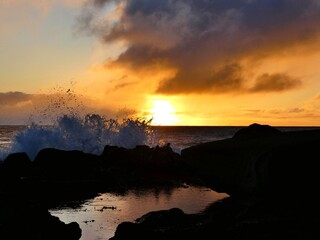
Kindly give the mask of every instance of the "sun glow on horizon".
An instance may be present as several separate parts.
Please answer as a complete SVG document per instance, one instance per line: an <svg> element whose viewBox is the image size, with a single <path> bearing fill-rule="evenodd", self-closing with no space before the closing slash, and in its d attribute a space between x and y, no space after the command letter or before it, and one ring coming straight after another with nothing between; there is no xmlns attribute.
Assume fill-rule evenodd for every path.
<svg viewBox="0 0 320 240"><path fill-rule="evenodd" d="M151 110L152 120L152 125L175 125L175 124L178 120L177 115L176 117L176 112L170 101L166 100L152 100L152 105L153 105Z"/></svg>

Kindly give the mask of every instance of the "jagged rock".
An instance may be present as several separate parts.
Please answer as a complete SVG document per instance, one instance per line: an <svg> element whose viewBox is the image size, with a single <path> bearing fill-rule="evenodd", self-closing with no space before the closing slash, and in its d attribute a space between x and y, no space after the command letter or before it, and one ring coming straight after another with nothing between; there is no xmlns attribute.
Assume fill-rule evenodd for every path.
<svg viewBox="0 0 320 240"><path fill-rule="evenodd" d="M3 162L3 166L2 166L7 173L8 174L12 174L18 177L23 177L27 176L31 174L32 167L32 163L30 159L26 153L24 152L16 152L18 153L13 153L7 156L5 160Z"/></svg>
<svg viewBox="0 0 320 240"><path fill-rule="evenodd" d="M98 157L97 155L82 152L77 150L69 151L51 148L47 148L39 151L34 160L34 165L45 170L46 172L46 176L56 178L63 178L67 179L74 178L80 179L95 178L99 174Z"/></svg>
<svg viewBox="0 0 320 240"><path fill-rule="evenodd" d="M262 125L255 123L253 124L252 124L247 127L243 128L239 130L234 134L233 138L242 138L240 139L253 138L271 136L279 134L281 134L281 131L275 128L268 125Z"/></svg>
<svg viewBox="0 0 320 240"><path fill-rule="evenodd" d="M100 159L100 164L108 176L114 176L114 178L128 183L129 182L141 183L146 185L151 183L167 183L180 176L178 170L181 163L179 154L174 152L169 145L161 147L157 146L153 148L145 145L139 145L134 148L130 149L114 146L110 146L106 145Z"/></svg>

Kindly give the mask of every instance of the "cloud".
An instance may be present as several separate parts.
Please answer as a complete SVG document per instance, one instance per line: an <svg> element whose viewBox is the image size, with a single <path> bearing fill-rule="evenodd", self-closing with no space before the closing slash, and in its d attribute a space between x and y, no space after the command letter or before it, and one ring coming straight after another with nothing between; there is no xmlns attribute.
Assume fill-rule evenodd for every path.
<svg viewBox="0 0 320 240"><path fill-rule="evenodd" d="M114 87L115 90L124 88L129 87L135 84L134 82L126 82L118 84Z"/></svg>
<svg viewBox="0 0 320 240"><path fill-rule="evenodd" d="M0 112L2 113L0 116L0 124L22 124L27 122L28 118L29 116L30 118L30 110L32 109L33 105L33 101L35 100L34 95L21 92L0 92Z"/></svg>
<svg viewBox="0 0 320 240"><path fill-rule="evenodd" d="M199 93L208 91L213 92L231 92L237 89L242 89L244 80L242 76L242 70L241 66L235 63L230 63L216 69L212 69L212 71L206 71L203 69L189 69L189 71L179 71L175 77L170 79L166 81L161 82L159 87L157 90L158 93L186 93L199 92ZM183 86L183 88L180 87Z"/></svg>
<svg viewBox="0 0 320 240"><path fill-rule="evenodd" d="M253 92L271 92L284 91L290 89L292 89L298 87L302 84L300 79L294 78L288 75L279 73L274 74L270 74L266 73L257 78L256 81L255 86L250 90Z"/></svg>
<svg viewBox="0 0 320 240"><path fill-rule="evenodd" d="M266 92L292 90L303 82L295 77L272 71L262 74L254 70L252 66L260 66L267 57L274 57L288 51L297 46L310 44L319 39L320 31L318 24L320 20L320 4L315 0L217 0L213 1L201 0L161 0L157 1L139 0L91 0L85 4L79 22L80 28L88 33L96 35L107 44L118 41L127 43L127 49L115 60L109 61L109 65L114 65L133 70L139 70L161 65L163 69L172 68L176 70L176 75L161 81L156 92L168 94L187 93L202 93L249 92L262 91ZM257 76L257 84L249 91L242 91L246 82L252 80L247 72L252 72Z"/></svg>
<svg viewBox="0 0 320 240"><path fill-rule="evenodd" d="M0 114L0 124L30 124L30 120L39 123L52 124L58 117L66 114L69 115L75 115L82 116L86 114L95 113L111 118L115 118L123 116L133 114L134 110L128 108L124 109L115 109L100 103L94 100L75 92L71 89L65 90L60 88L51 93L29 94L21 92L0 92L0 112L4 114Z"/></svg>
<svg viewBox="0 0 320 240"><path fill-rule="evenodd" d="M15 106L16 106L22 103L30 101L33 98L32 95L20 92L8 92L6 93L0 93L0 104L2 107Z"/></svg>
<svg viewBox="0 0 320 240"><path fill-rule="evenodd" d="M306 111L304 108L293 108L288 111L291 113L302 113Z"/></svg>
<svg viewBox="0 0 320 240"><path fill-rule="evenodd" d="M0 0L0 4L8 5L21 4L19 5L24 4L38 8L44 10L49 8L56 4L59 4L64 6L73 7L79 6L86 0L45 0L47 1L39 0Z"/></svg>
<svg viewBox="0 0 320 240"><path fill-rule="evenodd" d="M308 108L301 106L302 107L286 108L281 108L259 109L240 109L235 114L232 114L232 118L236 116L239 119L243 119L250 120L246 124L249 122L256 121L275 126L318 126L317 122L319 122L320 114L319 110L315 108ZM305 120L308 119L308 121Z"/></svg>

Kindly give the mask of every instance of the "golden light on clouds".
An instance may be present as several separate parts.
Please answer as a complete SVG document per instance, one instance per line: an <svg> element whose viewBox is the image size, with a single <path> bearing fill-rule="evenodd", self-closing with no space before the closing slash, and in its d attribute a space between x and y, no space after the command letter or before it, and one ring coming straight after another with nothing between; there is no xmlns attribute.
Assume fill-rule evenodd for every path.
<svg viewBox="0 0 320 240"><path fill-rule="evenodd" d="M56 91L50 91L50 86L58 85L67 89L66 82L72 81L77 83L76 88L70 88L83 99L87 111L103 113L108 116L113 113L117 116L119 109L127 109L133 115L153 118L153 125L247 125L253 122L276 125L320 125L319 97L320 89L319 75L320 41L320 6L317 0L254 1L224 0L153 1L137 0L111 1L107 0L0 0L0 35L2 43L0 47L0 65L4 67L0 75L0 109L9 108L13 116L4 120L10 123L15 115L22 119L20 108L40 104L38 93L45 95L54 95Z"/></svg>

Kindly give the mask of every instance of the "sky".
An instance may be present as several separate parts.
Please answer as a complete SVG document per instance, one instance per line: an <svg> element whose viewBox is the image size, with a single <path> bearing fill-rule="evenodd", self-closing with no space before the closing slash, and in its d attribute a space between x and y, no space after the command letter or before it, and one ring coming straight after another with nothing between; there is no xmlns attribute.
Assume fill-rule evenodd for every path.
<svg viewBox="0 0 320 240"><path fill-rule="evenodd" d="M316 0L108 0L0 0L0 124L25 124L37 117L42 118L67 112L97 113L110 118L134 117L152 119L153 125L204 125L243 126L256 123L278 126L320 126L320 69L318 65L320 58L320 1Z"/></svg>

